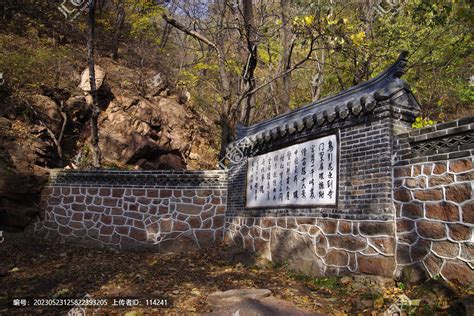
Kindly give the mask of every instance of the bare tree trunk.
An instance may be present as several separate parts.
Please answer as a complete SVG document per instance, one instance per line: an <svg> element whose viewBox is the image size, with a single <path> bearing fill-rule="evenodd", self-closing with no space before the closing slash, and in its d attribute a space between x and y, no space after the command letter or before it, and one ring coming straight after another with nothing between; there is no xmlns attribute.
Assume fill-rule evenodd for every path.
<svg viewBox="0 0 474 316"><path fill-rule="evenodd" d="M234 112L233 113L231 82L228 73L226 69L226 61L224 56L219 52L224 51L224 38L219 37L217 45L218 49L218 53L219 75L221 84L222 92L222 106L220 111L220 115L219 124L221 128L221 144L220 148L219 159L221 159L225 156L228 145L232 140L233 132L233 128L236 120L231 118L236 116Z"/></svg>
<svg viewBox="0 0 474 316"><path fill-rule="evenodd" d="M95 74L94 51L95 25L95 16L96 0L89 0L88 4L89 8L88 17L89 30L87 46L88 54L88 64L89 68L91 93L93 101L92 106L92 112L90 121L91 125L91 142L93 157L93 165L96 169L101 167L101 154L100 149L98 145L98 117L100 112L98 100L98 96L96 86Z"/></svg>
<svg viewBox="0 0 474 316"><path fill-rule="evenodd" d="M227 147L232 140L232 136L233 132L232 124L227 116L223 115L221 115L219 122L219 124L221 128L221 145L219 155L219 160L223 159L225 156Z"/></svg>
<svg viewBox="0 0 474 316"><path fill-rule="evenodd" d="M248 52L247 61L242 72L243 88L243 94L252 91L255 87L255 80L254 73L258 63L257 55L258 39L255 27L253 8L252 0L243 0L243 9L244 27L246 32L247 48ZM243 99L244 107L241 112L241 116L240 120L246 125L249 125L255 105L254 104L255 101L254 94L249 94Z"/></svg>
<svg viewBox="0 0 474 316"><path fill-rule="evenodd" d="M168 43L170 32L171 34L172 26L169 24L167 23L164 25L162 37L160 43L160 48L163 49L166 47L167 41Z"/></svg>
<svg viewBox="0 0 474 316"><path fill-rule="evenodd" d="M281 33L281 44L283 48L283 52L282 57L280 63L280 72L283 73L290 69L291 63L291 55L293 43L292 42L292 33L289 25L290 21L289 13L290 9L290 0L281 0L280 5L280 12L282 24ZM291 72L289 72L282 77L282 82L281 91L279 91L279 104L277 108L277 114L280 114L286 112L290 109L291 91Z"/></svg>
<svg viewBox="0 0 474 316"><path fill-rule="evenodd" d="M318 58L316 52L317 71L315 75L313 76L311 85L312 87L312 101L316 101L320 98L322 86L324 79L325 54L324 48L321 52L321 58Z"/></svg>
<svg viewBox="0 0 474 316"><path fill-rule="evenodd" d="M354 77L352 83L354 86L364 81L369 79L371 73L370 68L371 62L371 58L370 54L366 54L363 52L358 53L360 54L354 55L353 59L354 69ZM361 2L362 8L365 14L364 20L366 24L365 34L366 40L371 40L373 34L372 29L372 23L374 19L374 15L373 11L374 1L372 0L366 0L365 2ZM361 61L359 60L359 56L363 56Z"/></svg>
<svg viewBox="0 0 474 316"><path fill-rule="evenodd" d="M222 92L222 100L220 111L219 125L221 126L221 146L219 158L224 158L227 146L232 140L232 135L233 127L235 122L236 110L233 106L231 96L232 98L231 81L229 75L226 69L225 46L225 38L220 34L217 35L216 43L215 43L202 34L188 28L176 20L164 14L162 16L167 23L205 44L216 51L218 60L219 70L219 74ZM221 20L225 18L224 12L221 12ZM222 29L223 22L220 21Z"/></svg>
<svg viewBox="0 0 474 316"><path fill-rule="evenodd" d="M114 38L113 37L112 58L115 60L119 59L118 58L118 50L120 37L122 28L124 23L125 17L124 0L120 0L118 3L117 10L117 16L116 20Z"/></svg>

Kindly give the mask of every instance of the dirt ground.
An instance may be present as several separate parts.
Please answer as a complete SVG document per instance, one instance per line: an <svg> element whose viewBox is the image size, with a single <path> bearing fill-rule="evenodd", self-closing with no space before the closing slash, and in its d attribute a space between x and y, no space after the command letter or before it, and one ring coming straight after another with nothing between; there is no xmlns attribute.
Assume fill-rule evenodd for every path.
<svg viewBox="0 0 474 316"><path fill-rule="evenodd" d="M12 234L3 232L5 240L0 246L0 315L52 315L65 314L74 306L43 306L49 302L56 304L68 302L67 299L88 297L99 300L109 298L107 307L86 308L87 313L97 315L162 315L200 314L210 312L211 308L207 303L207 296L216 291L255 288L270 289L274 297L285 300L306 311L331 315L378 315L383 312L402 294L406 294L416 304L411 311L417 315L450 314L459 312L454 309L458 298L465 294L436 280L408 289L404 284L392 282L375 277L310 278L291 272L284 266L267 265L250 267L230 259L228 254L222 247L205 249L198 252L178 254L135 253L98 249L87 249L80 246L27 238L21 233ZM113 299L130 298L140 299L140 306L111 306ZM28 299L28 306L13 306L15 299ZM150 306L166 302L169 307Z"/></svg>

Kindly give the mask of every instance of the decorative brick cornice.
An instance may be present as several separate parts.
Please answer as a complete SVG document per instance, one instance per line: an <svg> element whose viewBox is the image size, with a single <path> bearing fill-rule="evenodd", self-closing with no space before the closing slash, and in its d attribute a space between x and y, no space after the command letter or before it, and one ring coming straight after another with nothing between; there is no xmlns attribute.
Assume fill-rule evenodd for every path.
<svg viewBox="0 0 474 316"><path fill-rule="evenodd" d="M408 133L401 134L395 139L396 165L402 165L407 164L465 157L474 155L474 116L469 116L458 120L414 130Z"/></svg>
<svg viewBox="0 0 474 316"><path fill-rule="evenodd" d="M55 185L108 186L116 186L120 187L135 186L158 187L190 187L194 186L201 187L219 187L227 185L227 172L222 170L206 171L169 171L165 170L159 171L116 171L94 170L77 171L75 170L52 170L48 184Z"/></svg>

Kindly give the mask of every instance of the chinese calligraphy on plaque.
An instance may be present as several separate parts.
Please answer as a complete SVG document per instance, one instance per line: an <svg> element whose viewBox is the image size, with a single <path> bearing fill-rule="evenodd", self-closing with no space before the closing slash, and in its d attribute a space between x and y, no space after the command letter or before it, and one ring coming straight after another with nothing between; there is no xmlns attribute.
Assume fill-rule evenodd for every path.
<svg viewBox="0 0 474 316"><path fill-rule="evenodd" d="M270 207L316 205L336 205L337 179L337 139L335 134L309 141L257 156L248 158L246 207Z"/></svg>

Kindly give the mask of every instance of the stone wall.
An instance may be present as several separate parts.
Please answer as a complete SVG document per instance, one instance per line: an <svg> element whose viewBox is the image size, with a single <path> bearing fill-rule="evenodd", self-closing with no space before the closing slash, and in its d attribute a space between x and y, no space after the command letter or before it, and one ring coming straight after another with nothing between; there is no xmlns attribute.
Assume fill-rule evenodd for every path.
<svg viewBox="0 0 474 316"><path fill-rule="evenodd" d="M226 217L226 242L259 253L273 262L288 263L292 269L314 276L364 273L393 277L396 270L395 210L392 198L392 164L394 135L409 128L419 110L419 106L408 88L399 77L403 58L387 71L367 83L352 88L337 95L251 127L241 128L238 134L245 142L243 146L237 141L231 149L240 147L245 157L251 157L266 153L298 143L332 134L338 135L338 193L336 206L246 208L246 181L247 163L245 159L233 163L229 172L229 196Z"/></svg>
<svg viewBox="0 0 474 316"><path fill-rule="evenodd" d="M292 269L311 276L336 275L343 275L357 272L392 277L395 266L395 241L393 220L348 220L317 217L299 217L293 216L271 217L245 217L239 216L229 220L226 232L226 241L261 255L268 260L277 263L288 264Z"/></svg>
<svg viewBox="0 0 474 316"><path fill-rule="evenodd" d="M474 280L473 191L473 118L469 117L456 121L412 131L411 124L419 112L420 108L409 88L399 77L403 73L404 59L403 54L394 65L372 80L315 103L250 127L239 127L239 139L229 148L228 159L233 162L229 174L229 197L226 218L226 242L261 254L270 261L290 264L291 268L314 276L359 273L373 274L405 279L411 282L438 275L449 281L462 285L472 285ZM251 208L246 205L246 187L247 157L253 157L290 146L296 143L319 138L331 134L338 135L338 193L336 206L280 207Z"/></svg>
<svg viewBox="0 0 474 316"><path fill-rule="evenodd" d="M226 243L255 252L276 263L287 263L292 269L314 276L360 273L407 279L411 282L438 275L456 284L471 286L474 282L474 167L474 117L412 131L411 126L420 109L407 84L400 79L406 61L403 53L397 62L380 75L367 82L315 103L250 127L237 127L238 139L229 145L226 156L230 163L228 171L156 171L152 172L100 171L54 171L42 195L43 219L36 224L36 232L43 236L122 249L168 251L194 250L224 239ZM247 159L328 135L336 135L337 143L337 188L336 203L331 205L313 204L309 206L282 206L274 197L274 205L253 208L246 205L247 179Z"/></svg>
<svg viewBox="0 0 474 316"><path fill-rule="evenodd" d="M227 223L227 242L261 254L270 261L289 264L293 269L312 276L331 275L341 275L355 272L382 275L392 278L395 268L395 233L394 212L391 190L391 161L392 149L391 141L392 129L390 107L385 103L372 112L350 118L349 120L309 130L303 135L287 142L291 144L301 139L316 137L332 131L339 135L339 195L337 208L279 208L249 209L245 207L245 178L247 164L236 165L229 173L229 201L226 215Z"/></svg>
<svg viewBox="0 0 474 316"><path fill-rule="evenodd" d="M459 285L474 285L474 167L474 116L459 120L413 131L408 134L400 134L394 142L398 157L394 171L394 201L396 209L397 235L397 263L400 273L409 274L409 278L417 279L438 276Z"/></svg>
<svg viewBox="0 0 474 316"><path fill-rule="evenodd" d="M49 183L42 192L43 219L36 224L35 230L37 234L49 238L59 238L66 241L79 242L94 246L102 246L130 250L178 251L198 249L222 240L224 232L224 218L227 200L227 177L225 171L155 171L151 172L139 171L72 171L63 170L52 172Z"/></svg>

